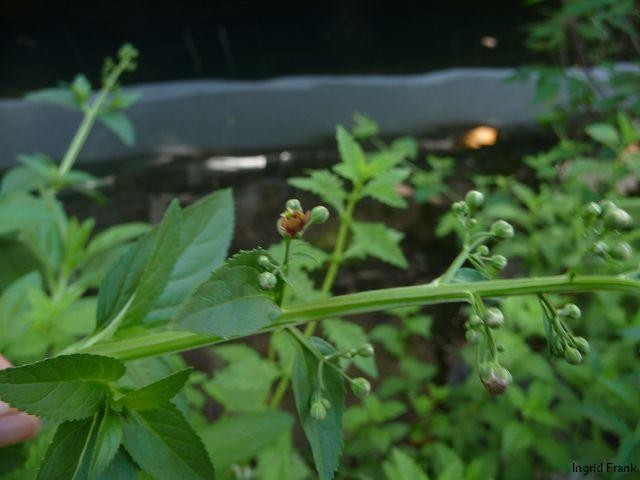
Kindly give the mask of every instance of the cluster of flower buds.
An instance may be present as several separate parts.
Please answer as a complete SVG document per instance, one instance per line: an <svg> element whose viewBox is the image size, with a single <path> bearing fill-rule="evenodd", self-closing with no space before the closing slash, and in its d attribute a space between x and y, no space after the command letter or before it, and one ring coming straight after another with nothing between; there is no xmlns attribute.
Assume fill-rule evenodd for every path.
<svg viewBox="0 0 640 480"><path fill-rule="evenodd" d="M260 273L258 280L261 287L266 290L271 290L276 287L278 282L277 275L279 271L279 267L271 262L271 259L266 255L260 255L258 258L258 266L265 271Z"/></svg>
<svg viewBox="0 0 640 480"><path fill-rule="evenodd" d="M370 343L366 343L357 348L350 348L334 352L324 357L325 362L333 361L340 358L350 359L357 356L364 357L372 357L375 353L374 348ZM323 396L322 388L314 392L310 409L310 414L313 419L320 421L326 419L327 412L331 407L329 400ZM348 379L351 389L354 395L359 398L364 398L370 394L371 386L368 380L362 377L350 378L342 372L344 376ZM318 378L318 385L324 385L324 378ZM318 372L319 376L323 375L324 369L320 368ZM336 364L335 368L340 368Z"/></svg>
<svg viewBox="0 0 640 480"><path fill-rule="evenodd" d="M491 255L490 248L485 244L490 238L499 239L506 239L512 237L514 234L513 226L504 220L498 220L493 223L488 231L478 232L473 229L479 223L475 215L484 202L484 196L480 191L472 190L465 195L465 200L456 202L452 206L452 210L466 231L466 241L467 247L471 249L469 260L480 270L489 274L494 274L504 269L507 264L507 258L502 255Z"/></svg>
<svg viewBox="0 0 640 480"><path fill-rule="evenodd" d="M491 357L478 365L478 371L481 381L488 392L492 394L502 394L513 380L508 370L499 364L497 353L503 349L496 343L493 331L504 325L504 314L498 307L485 307L480 297L473 297L472 304L473 312L465 324L467 341L478 349L483 348L485 353Z"/></svg>
<svg viewBox="0 0 640 480"><path fill-rule="evenodd" d="M323 396L321 391L318 390L314 392L311 404L310 411L310 415L314 420L321 421L325 419L328 411L331 409L331 404L329 400Z"/></svg>
<svg viewBox="0 0 640 480"><path fill-rule="evenodd" d="M583 362L583 357L589 353L590 349L588 341L583 337L574 335L566 322L568 320L575 320L581 318L581 311L579 307L572 302L559 309L555 309L547 313L547 316L552 316L549 320L550 332L550 346L552 354L558 357L563 358L570 364L579 364Z"/></svg>
<svg viewBox="0 0 640 480"><path fill-rule="evenodd" d="M291 199L286 202L286 207L285 211L281 213L280 217L277 222L277 229L280 235L284 238L288 238L293 239L301 237L309 226L315 224L320 224L326 222L329 217L329 212L327 208L323 206L317 206L310 210L304 211L298 199Z"/></svg>
<svg viewBox="0 0 640 480"><path fill-rule="evenodd" d="M592 202L586 205L583 210L583 217L586 224L593 234L593 243L591 249L593 253L602 258L620 261L626 260L632 255L632 248L630 244L617 238L618 233L631 227L633 222L631 217L628 212L620 208L613 202L609 200L604 200L599 203Z"/></svg>

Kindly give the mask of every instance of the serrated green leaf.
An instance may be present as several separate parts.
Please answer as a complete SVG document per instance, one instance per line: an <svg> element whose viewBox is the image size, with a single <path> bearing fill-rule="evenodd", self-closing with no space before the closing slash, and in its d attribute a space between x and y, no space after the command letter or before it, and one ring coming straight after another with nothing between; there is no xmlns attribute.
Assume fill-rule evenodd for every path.
<svg viewBox="0 0 640 480"><path fill-rule="evenodd" d="M162 223L156 228L140 239L129 250L110 270L101 284L98 298L97 327L104 327L118 317L119 325L130 326L140 323L149 311L167 283L179 252L180 238L181 210L175 200L168 208Z"/></svg>
<svg viewBox="0 0 640 480"><path fill-rule="evenodd" d="M226 468L235 463L249 460L265 448L272 444L285 433L290 431L293 424L293 417L285 412L275 411L245 413L240 415L223 417L200 430L202 438L218 471L222 471Z"/></svg>
<svg viewBox="0 0 640 480"><path fill-rule="evenodd" d="M123 444L127 451L139 466L157 480L194 479L211 480L214 476L214 468L201 440L193 429L174 405L168 403L163 406L141 412L128 411L123 426Z"/></svg>
<svg viewBox="0 0 640 480"><path fill-rule="evenodd" d="M615 150L617 149L620 143L620 138L617 129L611 125L604 123L596 123L586 127L586 133L593 139Z"/></svg>
<svg viewBox="0 0 640 480"><path fill-rule="evenodd" d="M126 406L138 411L142 411L158 407L166 403L180 392L186 383L192 371L191 367L172 374L162 379L126 394L119 400Z"/></svg>
<svg viewBox="0 0 640 480"><path fill-rule="evenodd" d="M267 253L259 249L239 253L227 261L227 263L213 272L209 278L180 306L174 318L175 326L188 331L227 338L250 334L268 325L280 315L280 309L273 300L272 292L261 288L259 281L258 257Z"/></svg>
<svg viewBox="0 0 640 480"><path fill-rule="evenodd" d="M55 357L38 362L0 371L0 398L14 407L35 415L62 421L80 419L93 414L99 409L108 392L107 382L115 381L123 375L125 370L124 365L114 358L88 354L74 354Z"/></svg>
<svg viewBox="0 0 640 480"><path fill-rule="evenodd" d="M356 112L353 116L354 125L352 131L354 137L359 138L366 138L380 134L379 133L379 127L377 123L372 119L369 116Z"/></svg>
<svg viewBox="0 0 640 480"><path fill-rule="evenodd" d="M91 241L87 247L87 251L85 255L85 261L90 259L95 256L101 254L122 244L131 241L148 232L151 229L147 223L132 222L117 225L106 229L95 236Z"/></svg>
<svg viewBox="0 0 640 480"><path fill-rule="evenodd" d="M514 420L505 426L502 432L502 454L507 458L508 458L519 453L530 446L534 440L533 434L526 425Z"/></svg>
<svg viewBox="0 0 640 480"><path fill-rule="evenodd" d="M339 151L342 163L335 166L334 169L337 173L355 183L359 183L363 181L367 164L365 154L362 148L344 127L338 125L336 132L336 137Z"/></svg>
<svg viewBox="0 0 640 480"><path fill-rule="evenodd" d="M180 233L180 246L178 256L168 281L162 293L155 302L151 311L145 319L145 323L152 323L171 319L175 314L178 307L193 290L206 280L213 270L222 265L226 258L234 227L234 208L231 190L225 189L207 196L183 210Z"/></svg>
<svg viewBox="0 0 640 480"><path fill-rule="evenodd" d="M0 203L0 235L2 235L24 229L40 225L50 225L52 222L52 203L40 198L34 197L23 192L15 192L2 196Z"/></svg>
<svg viewBox="0 0 640 480"><path fill-rule="evenodd" d="M95 439L94 438L98 415L80 420L65 422L58 426L56 432L43 460L37 476L37 480L78 480L87 478L88 462Z"/></svg>
<svg viewBox="0 0 640 480"><path fill-rule="evenodd" d="M300 344L296 343L297 350L292 377L292 383L297 411L311 448L320 480L331 480L338 466L343 445L342 422L345 395L342 376L332 368L324 368L324 380L325 388L322 395L330 401L331 407L323 420L316 420L311 417L310 411L313 394L321 387L318 383L318 359ZM308 339L324 356L336 351L328 343L316 337Z"/></svg>
<svg viewBox="0 0 640 480"><path fill-rule="evenodd" d="M354 222L351 226L354 236L354 243L353 248L363 253L377 258L400 268L406 268L408 264L399 244L404 235L400 232L387 227L381 223L372 223Z"/></svg>
<svg viewBox="0 0 640 480"><path fill-rule="evenodd" d="M391 458L383 463L383 469L388 480L429 480L429 478L416 462L407 454L398 448L394 448L391 453Z"/></svg>
<svg viewBox="0 0 640 480"><path fill-rule="evenodd" d="M329 319L322 323L323 329L328 338L333 342L339 350L353 348L357 348L368 342L368 336L361 326L353 322L349 322L338 319ZM378 374L374 357L367 357L356 356L352 360L355 365L366 374L377 379Z"/></svg>
<svg viewBox="0 0 640 480"><path fill-rule="evenodd" d="M410 169L395 168L377 176L372 180L366 184L362 191L362 196L369 196L387 205L398 208L407 208L407 201L397 192L398 185L406 179L410 173Z"/></svg>
<svg viewBox="0 0 640 480"><path fill-rule="evenodd" d="M112 132L127 146L132 146L135 142L135 129L132 123L124 113L119 111L113 111L100 114L97 118L99 122L100 122Z"/></svg>
<svg viewBox="0 0 640 480"><path fill-rule="evenodd" d="M346 197L346 193L344 189L343 181L337 176L327 170L310 170L307 177L295 177L288 180L289 184L302 190L309 191L317 195L327 203L335 208L339 212L344 211L344 200Z"/></svg>
<svg viewBox="0 0 640 480"><path fill-rule="evenodd" d="M105 470L112 462L119 449L122 439L122 426L119 417L106 406L104 413L97 428L96 437L89 467L89 479L94 479L105 471Z"/></svg>
<svg viewBox="0 0 640 480"><path fill-rule="evenodd" d="M47 102L75 109L80 109L81 105L74 94L69 88L63 87L53 87L27 93L25 96L26 101Z"/></svg>

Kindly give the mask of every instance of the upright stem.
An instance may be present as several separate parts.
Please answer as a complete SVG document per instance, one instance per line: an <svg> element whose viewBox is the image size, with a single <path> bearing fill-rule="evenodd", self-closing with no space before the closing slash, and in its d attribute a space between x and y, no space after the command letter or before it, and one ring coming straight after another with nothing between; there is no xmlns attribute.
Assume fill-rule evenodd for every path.
<svg viewBox="0 0 640 480"><path fill-rule="evenodd" d="M345 211L341 217L341 221L337 235L335 244L328 269L321 287L321 292L326 295L330 293L336 278L337 274L342 263L342 259L349 231L353 222L353 214L357 203L360 198L360 192L361 186L357 183L349 196ZM311 336L314 332L317 326L317 322L312 322L307 327L305 331L305 336Z"/></svg>
<svg viewBox="0 0 640 480"><path fill-rule="evenodd" d="M116 84L120 76L126 69L129 65L132 59L126 59L118 63L104 83L102 88L94 100L88 108L85 108L85 113L83 119L66 152L59 166L58 171L61 177L69 172L73 166L87 138L104 102Z"/></svg>

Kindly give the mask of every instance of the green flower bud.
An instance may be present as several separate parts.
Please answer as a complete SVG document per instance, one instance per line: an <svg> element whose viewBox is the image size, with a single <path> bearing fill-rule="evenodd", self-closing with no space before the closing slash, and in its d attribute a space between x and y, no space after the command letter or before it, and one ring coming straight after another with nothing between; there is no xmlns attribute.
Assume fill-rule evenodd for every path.
<svg viewBox="0 0 640 480"><path fill-rule="evenodd" d="M374 348L370 343L366 343L359 347L357 351L357 354L362 357L371 357L373 356L375 352Z"/></svg>
<svg viewBox="0 0 640 480"><path fill-rule="evenodd" d="M292 211L302 211L302 207L300 201L297 199L289 199L286 203L286 209Z"/></svg>
<svg viewBox="0 0 640 480"><path fill-rule="evenodd" d="M465 201L471 209L475 209L481 206L484 201L484 195L480 192L476 190L472 190L467 193L465 197Z"/></svg>
<svg viewBox="0 0 640 480"><path fill-rule="evenodd" d="M601 206L594 202L591 202L585 206L583 212L584 217L589 218L595 218L599 217L602 213L603 210Z"/></svg>
<svg viewBox="0 0 640 480"><path fill-rule="evenodd" d="M476 328L482 325L482 320L480 316L476 314L472 314L469 318L468 323L470 327L475 328Z"/></svg>
<svg viewBox="0 0 640 480"><path fill-rule="evenodd" d="M469 344L473 345L477 345L480 341L482 337L482 334L476 330L467 330L465 334L466 339Z"/></svg>
<svg viewBox="0 0 640 480"><path fill-rule="evenodd" d="M616 204L610 200L602 200L600 203L603 212L606 212L617 208Z"/></svg>
<svg viewBox="0 0 640 480"><path fill-rule="evenodd" d="M270 272L262 272L259 276L259 283L262 288L268 290L275 288L277 284L277 279L275 275Z"/></svg>
<svg viewBox="0 0 640 480"><path fill-rule="evenodd" d="M330 410L332 406L330 402L327 398L321 398L320 401L325 408L326 410Z"/></svg>
<svg viewBox="0 0 640 480"><path fill-rule="evenodd" d="M271 270L276 267L271 262L268 256L264 255L262 255L258 257L258 265L262 268L267 270Z"/></svg>
<svg viewBox="0 0 640 480"><path fill-rule="evenodd" d="M329 212L327 208L323 206L315 206L311 211L310 224L321 224L327 221L329 217Z"/></svg>
<svg viewBox="0 0 640 480"><path fill-rule="evenodd" d="M485 323L491 328L497 328L501 327L504 323L504 317L502 312L499 308L491 307L486 310L485 317Z"/></svg>
<svg viewBox="0 0 640 480"><path fill-rule="evenodd" d="M489 260L490 265L498 270L500 270L504 269L507 265L508 261L506 257L502 255L493 255Z"/></svg>
<svg viewBox="0 0 640 480"><path fill-rule="evenodd" d="M351 387L353 394L359 398L364 398L368 396L371 390L371 385L366 379L362 377L358 377L351 381Z"/></svg>
<svg viewBox="0 0 640 480"><path fill-rule="evenodd" d="M327 411L322 401L315 401L311 406L310 410L310 414L313 419L317 421L321 421L325 419L327 414Z"/></svg>
<svg viewBox="0 0 640 480"><path fill-rule="evenodd" d="M626 229L632 225L632 218L626 211L616 207L608 210L605 214L604 219L605 226L614 229Z"/></svg>
<svg viewBox="0 0 640 480"><path fill-rule="evenodd" d="M481 381L488 392L495 395L504 393L509 384L512 382L512 376L508 370L495 362L487 362L479 366L479 373Z"/></svg>
<svg viewBox="0 0 640 480"><path fill-rule="evenodd" d="M485 245L482 245L478 247L476 251L479 255L484 256L488 256L490 252L490 251L489 247Z"/></svg>
<svg viewBox="0 0 640 480"><path fill-rule="evenodd" d="M606 242L602 241L597 241L593 246L593 250L595 254L599 256L604 257L608 255L609 249L609 247Z"/></svg>
<svg viewBox="0 0 640 480"><path fill-rule="evenodd" d="M562 316L574 319L579 319L581 316L581 312L580 308L576 305L572 303L566 305L557 312Z"/></svg>
<svg viewBox="0 0 640 480"><path fill-rule="evenodd" d="M452 204L452 210L455 214L459 215L468 213L469 209L468 205L463 201L459 201Z"/></svg>
<svg viewBox="0 0 640 480"><path fill-rule="evenodd" d="M617 260L627 260L633 253L631 245L629 243L620 241L616 243L611 247L610 252L611 257Z"/></svg>
<svg viewBox="0 0 640 480"><path fill-rule="evenodd" d="M590 346L587 340L583 337L577 336L579 337L574 337L573 340L575 343L577 348L583 356L584 355L588 355L590 351Z"/></svg>
<svg viewBox="0 0 640 480"><path fill-rule="evenodd" d="M576 364L580 364L582 361L582 356L580 352L576 349L572 347L567 347L564 352L564 357L567 362L574 365Z"/></svg>
<svg viewBox="0 0 640 480"><path fill-rule="evenodd" d="M514 230L511 224L503 220L498 220L492 224L490 231L491 234L499 238L509 238L514 236Z"/></svg>

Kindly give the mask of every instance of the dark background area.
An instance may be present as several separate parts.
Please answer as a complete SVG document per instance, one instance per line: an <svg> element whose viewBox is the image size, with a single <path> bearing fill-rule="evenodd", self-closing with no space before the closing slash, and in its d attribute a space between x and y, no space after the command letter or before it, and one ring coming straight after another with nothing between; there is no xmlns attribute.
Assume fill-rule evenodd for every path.
<svg viewBox="0 0 640 480"><path fill-rule="evenodd" d="M519 0L456 1L418 1L322 2L248 0L240 1L145 1L101 0L81 2L34 0L0 0L0 97L23 95L26 91L51 85L62 79L68 80L81 70L95 80L105 56L114 53L124 41L132 42L141 52L142 60L136 73L126 78L129 83L205 78L257 79L299 74L335 74L414 73L453 67L487 67L523 65L535 59L522 48L526 25L540 17L540 7L526 6ZM498 44L492 49L481 45L482 36L496 37Z"/></svg>

